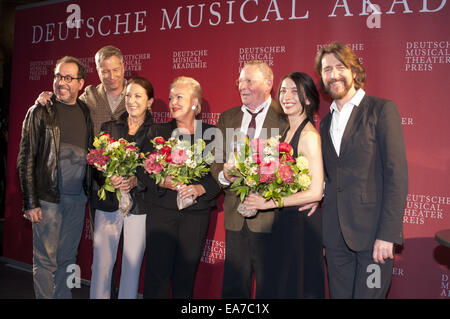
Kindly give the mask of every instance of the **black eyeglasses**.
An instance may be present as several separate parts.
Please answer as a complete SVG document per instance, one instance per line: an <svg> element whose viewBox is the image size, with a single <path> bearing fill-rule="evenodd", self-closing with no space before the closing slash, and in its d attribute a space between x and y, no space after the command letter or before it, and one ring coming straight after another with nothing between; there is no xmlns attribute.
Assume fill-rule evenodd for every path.
<svg viewBox="0 0 450 319"><path fill-rule="evenodd" d="M54 77L55 80L59 81L63 78L66 83L70 83L73 79L77 79L78 80L82 78L76 78L69 75L66 75L64 76L58 73L59 74L55 74Z"/></svg>

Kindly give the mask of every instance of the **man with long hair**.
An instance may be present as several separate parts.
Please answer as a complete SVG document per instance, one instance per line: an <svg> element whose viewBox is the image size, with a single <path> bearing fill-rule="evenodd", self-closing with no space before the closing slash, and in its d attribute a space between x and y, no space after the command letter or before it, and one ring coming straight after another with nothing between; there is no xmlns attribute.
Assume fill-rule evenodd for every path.
<svg viewBox="0 0 450 319"><path fill-rule="evenodd" d="M321 78L321 86L333 99L329 112L321 122L320 127L325 174L325 186L323 208L323 236L326 253L330 292L331 298L385 298L391 281L394 255L394 244L402 244L403 234L402 218L408 189L408 176L403 134L399 113L394 102L367 95L364 90L366 74L364 68L350 48L344 44L335 42L323 47L317 54L315 61L315 68Z"/></svg>

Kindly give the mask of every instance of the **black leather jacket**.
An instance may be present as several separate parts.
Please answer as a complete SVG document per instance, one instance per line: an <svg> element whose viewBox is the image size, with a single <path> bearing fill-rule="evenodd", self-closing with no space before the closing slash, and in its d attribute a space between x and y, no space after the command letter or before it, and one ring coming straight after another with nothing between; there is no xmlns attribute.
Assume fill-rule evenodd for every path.
<svg viewBox="0 0 450 319"><path fill-rule="evenodd" d="M60 127L56 109L48 103L44 106L37 104L31 107L28 111L24 120L22 128L22 134L17 162L17 167L23 196L23 210L29 210L40 206L39 200L58 203L60 198L58 180L58 161L60 142ZM93 136L93 128L88 107L81 100L77 99L78 104L82 110L86 120L86 126L88 130L86 147L92 146ZM87 166L84 184L84 191L89 195L91 184L91 171ZM53 96L51 101L55 102L55 97Z"/></svg>

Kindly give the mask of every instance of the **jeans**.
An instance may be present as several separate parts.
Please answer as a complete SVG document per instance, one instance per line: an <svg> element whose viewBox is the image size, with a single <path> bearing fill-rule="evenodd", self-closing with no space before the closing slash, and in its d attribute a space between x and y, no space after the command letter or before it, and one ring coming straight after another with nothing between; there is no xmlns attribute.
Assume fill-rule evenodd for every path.
<svg viewBox="0 0 450 319"><path fill-rule="evenodd" d="M74 272L67 272L67 267L76 263L77 252L83 229L87 196L83 193L79 195L61 195L60 203L52 203L40 200L40 204L43 217L42 221L38 223L33 223L33 275L35 295L37 299L49 298L62 299L72 299L71 290L67 282L68 278Z"/></svg>

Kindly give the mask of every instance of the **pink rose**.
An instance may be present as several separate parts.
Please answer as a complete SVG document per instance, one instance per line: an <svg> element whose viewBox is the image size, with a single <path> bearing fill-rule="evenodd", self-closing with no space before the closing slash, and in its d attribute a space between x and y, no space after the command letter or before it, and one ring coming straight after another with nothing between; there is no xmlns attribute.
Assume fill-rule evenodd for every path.
<svg viewBox="0 0 450 319"><path fill-rule="evenodd" d="M182 165L188 158L187 153L186 155L186 150L177 148L172 150L172 163L178 165Z"/></svg>
<svg viewBox="0 0 450 319"><path fill-rule="evenodd" d="M260 178L260 182L264 183L268 183L275 179L276 177L275 173L279 166L279 160L275 160L270 162L265 162L260 165L259 170Z"/></svg>
<svg viewBox="0 0 450 319"><path fill-rule="evenodd" d="M92 149L86 157L87 162L89 165L93 165L97 164L101 166L103 166L110 160L109 156L105 155L103 155L104 150L102 150Z"/></svg>
<svg viewBox="0 0 450 319"><path fill-rule="evenodd" d="M162 164L156 161L157 153L153 153L148 156L146 161L144 162L144 166L147 172L151 174L154 173L156 174L160 172L164 167Z"/></svg>
<svg viewBox="0 0 450 319"><path fill-rule="evenodd" d="M292 183L294 179L293 176L293 172L289 164L281 164L279 168L278 172L281 178L285 184L290 184Z"/></svg>
<svg viewBox="0 0 450 319"><path fill-rule="evenodd" d="M258 138L254 138L250 143L250 148L251 148L253 152L260 153L263 151L265 146L266 140L265 140Z"/></svg>
<svg viewBox="0 0 450 319"><path fill-rule="evenodd" d="M253 159L256 164L261 164L262 160L261 159L261 155L259 153L255 153L254 155L253 153Z"/></svg>

